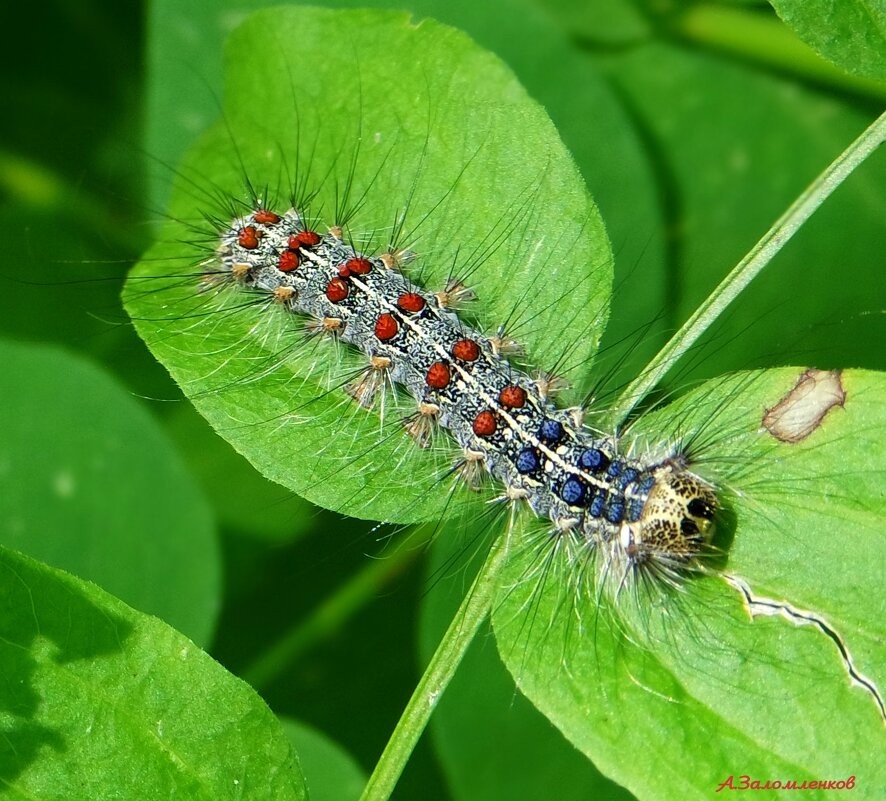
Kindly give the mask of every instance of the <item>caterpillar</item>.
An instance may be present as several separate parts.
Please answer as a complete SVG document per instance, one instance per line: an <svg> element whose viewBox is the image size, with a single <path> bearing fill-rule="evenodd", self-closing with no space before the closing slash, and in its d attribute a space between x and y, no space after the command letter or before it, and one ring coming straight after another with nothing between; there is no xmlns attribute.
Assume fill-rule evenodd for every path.
<svg viewBox="0 0 886 801"><path fill-rule="evenodd" d="M664 589L639 624L651 635L646 658L659 659L681 680L664 689L632 664L613 696L639 684L647 695L698 710L734 679L733 662L719 685L702 679L715 657L739 660L760 630L741 625L741 613L777 609L796 624L820 601L804 580L779 575L779 558L792 564L804 544L794 534L782 538L780 555L761 560L767 541L746 524L754 513L775 532L796 531L813 505L804 450L832 453L864 441L839 415L839 409L858 410L873 393L863 378L841 376L848 401L814 423L795 451L763 426L764 410L777 408L803 371L728 377L616 434L581 429L578 413L551 404L551 376L531 376L521 365L589 364L605 315L596 291L607 286L608 250L595 213L571 194L575 170L554 155L530 157L550 141L533 139L539 119L529 114L519 123L487 94L468 104L472 88L452 77L440 83L377 63L400 103L379 109L352 102L363 79L340 64L329 82L297 81L272 36L262 64L233 86L240 106L202 144L228 145L182 167L181 190L170 213L177 225L134 272L126 298L138 328L214 425L275 478L323 505L379 521L412 522L481 509L480 502L511 496L551 521L510 572L515 584L493 618L501 651L503 618L543 607L546 591L572 598L582 610L601 602L599 585ZM561 682L590 694L607 684L585 664L606 637L582 627L565 648L558 631L571 614L564 612L509 663L523 689L584 749L620 776L614 750L642 747L643 733L618 731L612 717L578 733L562 709L546 706L545 691ZM712 519L719 508L719 528L736 539L722 550L739 578L757 569L758 584L799 600L766 607L761 596L695 567L713 536ZM344 17L299 17L299 60L335 63L321 44L341 35ZM385 43L391 65L400 49L414 59L429 42L404 46L400 25L372 25L361 19L361 35ZM805 491L787 502L753 492L777 472ZM681 612L715 632L694 641L673 633ZM428 87L447 100L424 120L410 112ZM486 308L479 323L461 307L475 287ZM506 359L515 327L526 350L525 362ZM418 36L440 35L445 47L461 48L454 35L420 25ZM738 731L754 730L753 710L747 704L734 721ZM564 569L544 574L562 544L571 554ZM540 669L520 661L536 644L544 655ZM451 431L459 452L453 457L433 421ZM476 495L484 471L495 477L498 489ZM293 323L295 311L314 318L307 336ZM772 758L780 766L796 758L794 743ZM821 660L833 643L818 642L805 656ZM728 736L706 746L712 757L727 750ZM821 613L812 616L829 636L836 631ZM643 634L629 618L623 629L631 640ZM403 207L419 213L418 222L404 223ZM738 505L743 516L741 529L728 519ZM501 95L516 105L513 86L505 84ZM494 91L498 75L482 57ZM551 578L540 591L533 582L540 573ZM667 759L677 761L673 743L664 743ZM514 138L496 140L500 123ZM261 450L275 452L270 469ZM680 696L680 683L697 694ZM389 381L407 389L391 393Z"/></svg>
<svg viewBox="0 0 886 801"><path fill-rule="evenodd" d="M396 253L370 257L343 241L339 227L324 236L311 229L294 209L282 214L263 208L236 220L221 235L218 266L206 275L211 280L230 280L250 290L265 293L289 311L310 315L312 329L338 337L362 351L369 362L363 373L345 388L363 406L372 407L379 391L392 382L405 387L418 406L406 425L420 446L428 446L436 423L448 430L463 451L457 466L468 482L477 482L476 470L484 468L502 484L505 499L525 501L537 515L549 518L556 529L583 538L590 547L606 545L630 572L646 568L677 583L679 567L693 562L709 539L717 501L712 487L687 469L678 457L650 465L619 454L615 440L598 438L581 428L580 413L557 410L548 398L552 379L543 376L534 380L509 365L504 355L512 344L502 337L487 337L463 323L450 309L467 291L459 279L434 294L419 289L396 269Z"/></svg>

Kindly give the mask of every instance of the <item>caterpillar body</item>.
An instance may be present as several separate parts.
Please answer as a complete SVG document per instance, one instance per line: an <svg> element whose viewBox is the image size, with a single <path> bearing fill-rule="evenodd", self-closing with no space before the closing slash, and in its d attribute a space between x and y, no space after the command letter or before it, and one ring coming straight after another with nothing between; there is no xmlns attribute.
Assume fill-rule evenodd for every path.
<svg viewBox="0 0 886 801"><path fill-rule="evenodd" d="M391 382L404 386L419 406L406 425L420 445L428 445L435 423L449 430L463 452L456 467L470 483L481 464L503 485L506 499L526 502L536 514L550 519L558 532L570 532L593 545L606 545L626 571L652 567L658 574L672 576L698 556L710 537L717 501L712 487L687 469L678 457L654 464L620 455L615 438L601 438L582 428L579 410L558 410L549 399L551 380L544 377L533 379L513 367L504 356L510 344L502 338L487 336L465 324L449 307L466 290L458 280L439 293L430 293L413 285L397 268L396 254L369 257L342 240L340 228L326 234L316 233L294 209L281 214L263 207L235 221L222 235L219 250L220 268L207 274L211 280L230 279L247 289L268 294L289 311L310 315L316 328L359 348L370 360L365 372L347 388L362 405L371 407L378 392Z"/></svg>

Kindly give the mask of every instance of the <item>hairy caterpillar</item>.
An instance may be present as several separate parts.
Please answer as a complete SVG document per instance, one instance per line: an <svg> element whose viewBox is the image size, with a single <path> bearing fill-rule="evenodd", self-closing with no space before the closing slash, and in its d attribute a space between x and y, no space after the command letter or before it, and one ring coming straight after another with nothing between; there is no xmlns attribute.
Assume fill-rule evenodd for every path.
<svg viewBox="0 0 886 801"><path fill-rule="evenodd" d="M195 276L185 276L172 289L167 275L160 290L142 280L133 282L131 299L141 296L156 301L152 308L135 308L134 317L166 359L177 350L188 365L174 364L181 381L193 385L197 404L229 403L223 413L210 411L220 429L237 438L245 451L264 438L264 446L318 452L326 461L286 454L278 473L298 483L299 490L325 504L369 517L396 520L435 518L450 507L477 508L477 498L461 491L456 499L439 481L453 463L445 448L432 448L427 457L413 455L417 450L392 409L381 419L366 414L340 391L346 385L358 390L366 366L344 350L330 368L328 352L315 340L306 344L291 328L291 316L264 296L259 302L230 292L217 303L216 284L201 296L194 295ZM578 212L576 229L556 229L533 218L548 200L549 183L540 179L544 171L517 157L512 163L527 170L518 192L466 219L455 202L472 182L501 180L474 156L487 143L469 140L473 132L471 118L460 119L466 141L447 147L459 154L448 161L458 165L438 186L428 189L426 181L440 161L421 155L416 162L396 163L411 134L419 143L433 142L432 124L405 119L405 133L392 145L386 133L374 139L380 128L373 109L352 107L343 115L344 129L357 139L357 119L365 132L362 142L381 144L375 162L385 168L371 169L367 185L351 191L350 204L368 206L364 199L390 196L393 204L343 240L357 242L360 252L377 253L397 237L391 235L400 220L393 208L404 203L420 214L431 208L436 214L434 231L429 236L405 237L401 241L419 252L422 275L415 274L423 287L444 286L455 254L464 251L474 239L465 235L479 228L492 232L493 261L480 248L473 274L492 326L529 307L528 319L544 321L520 333L534 364L556 364L566 352L570 361L582 361L576 347L593 347L595 336L584 321L599 316L594 309L585 317L576 317L574 300L588 288L588 272L601 284L606 283L602 259L580 253L588 214ZM322 109L317 130L296 137L296 144L311 155L316 183L309 181L300 165L282 164L278 154L299 149L276 147L286 128L272 127L264 132L264 146L241 153L244 160L267 158L268 164L247 163L245 173L265 176L260 189L241 200L249 206L260 196L264 207L283 196L284 205L273 204L283 214L288 186L295 183L302 195L337 182L322 180L326 171L340 167L338 187L355 186L348 178L352 148L337 140L328 97L354 95L354 79L333 91L297 93L298 115L291 116L290 130L307 117L304 106ZM698 417L714 420L712 409L740 393L748 402L748 419L763 412L752 410L762 394L773 407L789 390L797 375L784 375L766 389L747 378L704 391L705 409ZM207 251L216 248L219 238L244 212L242 205L228 201L217 202L210 212L212 225L185 232ZM662 423L668 431L646 436L647 443L667 444L679 440L684 432L674 430L675 422L685 419L687 431L698 431L698 419L686 408ZM183 256L180 250L156 251L142 267L141 276L158 273L156 258L169 265L194 263L198 248ZM720 458L743 456L747 466L754 456L770 466L784 457L754 453L737 434L737 451ZM272 408L255 409L243 388L260 386L276 400ZM245 105L252 117L265 104L255 74L247 93L254 103ZM411 176L417 163L423 165L422 180L415 187L411 178L391 187L387 175L401 171ZM719 441L738 423L738 409L732 404L720 419ZM527 280L511 273L496 275L503 265L530 265L538 278ZM534 261L525 258L540 231L546 236L541 258ZM275 67L273 46L265 67L288 87L285 68ZM338 223L335 199L326 197L327 216L315 211L316 217ZM199 182L190 189L205 204L208 182ZM169 334L168 321L177 315L185 324L177 333ZM550 324L558 315L576 322L568 338L569 327ZM244 198L239 173L236 185L225 189ZM692 586L684 590L694 600L706 591ZM227 364L236 364L240 370L215 377ZM558 269L564 251L574 269ZM224 158L236 167L238 155L229 149ZM379 39L396 48L387 29ZM184 341L189 333L199 343L195 349ZM637 463L649 467L660 462L647 458ZM546 642L556 643L555 634L546 630ZM230 132L216 132L216 136L230 142ZM568 666L577 675L576 659L569 659ZM747 547L749 536L744 536L737 551ZM849 396L865 395L857 385ZM555 654L548 662L556 664L563 656ZM772 528L786 530L781 519ZM497 241L501 231L507 234L502 244ZM846 446L847 438L830 440ZM535 290L543 297L529 300ZM237 233L250 225L237 224ZM465 164L466 176L457 175Z"/></svg>
<svg viewBox="0 0 886 801"><path fill-rule="evenodd" d="M484 468L503 485L504 499L526 502L537 515L549 518L556 530L586 539L589 547L609 547L628 573L645 568L677 582L677 570L697 557L706 541L717 503L712 488L681 465L679 454L658 464L645 464L618 453L615 443L582 430L578 412L558 411L547 398L553 380L545 375L534 381L512 367L503 355L513 345L504 337L486 338L448 310L466 294L465 286L458 278L434 294L419 289L394 268L397 256L388 252L372 259L344 242L337 227L328 235L317 234L293 209L280 215L264 207L234 221L221 238L219 268L210 265L209 279L227 279L264 294L288 310L312 316L312 329L335 336L363 351L369 363L360 376L344 388L363 406L371 408L387 385L399 383L415 398L418 407L406 424L419 446L428 447L436 422L448 429L463 451L457 465L469 483L479 481L476 472Z"/></svg>

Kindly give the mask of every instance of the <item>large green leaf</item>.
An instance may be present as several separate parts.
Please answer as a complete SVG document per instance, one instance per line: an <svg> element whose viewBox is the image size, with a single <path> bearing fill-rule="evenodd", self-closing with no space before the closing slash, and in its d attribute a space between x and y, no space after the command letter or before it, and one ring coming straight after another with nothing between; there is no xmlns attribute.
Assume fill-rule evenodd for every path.
<svg viewBox="0 0 886 801"><path fill-rule="evenodd" d="M213 633L220 602L220 559L215 528L205 499L162 430L141 405L102 370L74 355L55 348L0 342L0 390L5 408L0 423L0 542L95 582L145 612L154 613L203 644Z"/></svg>
<svg viewBox="0 0 886 801"><path fill-rule="evenodd" d="M214 427L267 476L323 506L355 515L408 522L435 516L454 502L449 484L440 481L452 459L445 451L420 452L399 424L407 408L388 410L382 427L378 414L358 409L338 388L365 360L325 342L305 343L298 325L279 306L255 306L235 290L200 294L195 264L212 252L215 230L188 228L207 218L222 226L231 215L231 196L250 203L243 172L269 203L284 204L294 174L316 193L311 206L333 223L336 196L348 186L360 205L352 232L369 234L369 249L384 247L389 226L408 201L407 230L418 225L410 242L420 255L413 272L427 288L443 284L454 263L471 269L470 281L482 299L481 323L491 327L510 319L533 364L553 364L566 353L567 364L588 364L596 348L605 318L611 280L611 257L601 219L551 122L502 63L457 31L427 20L415 26L402 14L295 9L254 14L232 37L227 50L225 119L205 135L181 168L167 231L130 275L125 302L141 335ZM385 42L387 57L376 58L377 43ZM253 54L262 53L260 70Z"/></svg>
<svg viewBox="0 0 886 801"><path fill-rule="evenodd" d="M60 798L85 800L186 798L201 801L228 799L284 801L308 798L299 769L281 726L258 696L183 636L155 618L140 614L91 584L10 551L0 550L0 669L4 690L0 696L0 780L4 799Z"/></svg>
<svg viewBox="0 0 886 801"><path fill-rule="evenodd" d="M808 44L823 56L849 72L879 80L886 80L886 5L876 0L769 0L780 17Z"/></svg>
<svg viewBox="0 0 886 801"><path fill-rule="evenodd" d="M859 674L884 687L886 598L882 591L886 408L883 376L859 371L842 373L846 404L834 407L810 436L795 444L780 443L761 426L762 416L792 388L801 371L785 369L731 376L700 387L680 401L642 420L629 434L643 442L670 441L679 434L693 439L699 448L700 473L719 479L727 514L719 544L727 553L721 570L745 583L756 598L783 604L792 617L748 617L739 592L716 575L690 581L678 592L597 592L592 553L571 563L554 558L540 580L539 565L551 547L537 540L509 565L509 586L494 616L499 648L520 689L604 771L642 798L675 799L707 798L730 775L747 774L760 781L846 780L852 774L870 798L886 781L881 757L886 740L881 711L870 691L852 681L834 640L810 619L810 614L843 642ZM691 770L685 766L685 754L692 753Z"/></svg>

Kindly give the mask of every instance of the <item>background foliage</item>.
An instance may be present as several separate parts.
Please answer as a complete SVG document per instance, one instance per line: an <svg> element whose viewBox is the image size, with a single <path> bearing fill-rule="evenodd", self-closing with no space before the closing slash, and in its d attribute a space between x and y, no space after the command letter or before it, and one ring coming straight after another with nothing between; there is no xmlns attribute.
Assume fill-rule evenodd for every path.
<svg viewBox="0 0 886 801"><path fill-rule="evenodd" d="M35 346L4 349L4 402L22 428L48 434L23 440L34 471L1 475L20 500L4 491L2 542L97 583L142 611L158 614L204 645L231 673L252 679L275 713L304 720L345 747L365 771L371 768L421 670L415 634L422 609L422 645L433 641L433 604L459 593L464 575L450 569L422 575L419 547L376 561L364 554L384 552L367 525L319 511L260 478L193 413L129 328L117 300L122 274L150 239L150 222L165 202L170 170L186 146L216 116L223 37L258 3L161 2L144 6L106 2L7 4L2 22L19 46L4 49L0 73L10 124L0 130L0 179L3 249L0 333ZM628 375L694 307L796 194L875 116L886 97L882 26L856 37L858 2L829 23L829 39L789 1L774 3L800 39L765 4L602 2L495 2L389 3L457 25L504 58L550 113L598 201L615 248L618 290L607 340L613 344L657 315L660 324L624 369ZM881 262L886 154L878 153L850 180L777 259L679 379L683 381L748 366L804 363L884 369ZM558 775L557 797L588 798L594 789L617 794L504 680L500 690L441 708L433 740L425 738L398 791L399 798L497 798L508 776L511 798L538 798ZM142 436L148 479L134 463L108 470L85 489L93 518L37 504L67 467L87 476L71 454L102 454L102 427L88 427L103 415ZM187 565L192 584L167 581L161 605L136 591L145 574L132 566L162 560ZM162 514L183 518L159 490L165 480L176 483L200 522L178 537L160 522ZM133 536L141 521L118 519L137 491L155 498L157 536ZM499 721L514 737L489 760L463 733L484 731L477 722ZM479 644L458 681L470 693L471 676L502 669L490 640ZM9 555L4 574L56 582L52 593L73 585L34 564ZM113 541L114 565L86 558L99 533ZM0 703L5 713L21 716L35 700L15 696ZM64 428L82 439L48 436L49 421L65 423L57 405L73 418ZM44 662L17 668L52 682L52 649ZM22 754L0 751L0 776L11 777ZM336 789L329 797L353 795L360 769L329 771L349 778L351 790ZM318 757L314 785L322 776L335 757ZM203 664L225 693L241 691ZM851 76L817 58L815 50L851 69ZM7 433L0 444L7 464L14 439ZM8 676L10 649L0 655ZM87 404L102 392L99 410ZM312 765L302 759L309 786Z"/></svg>

